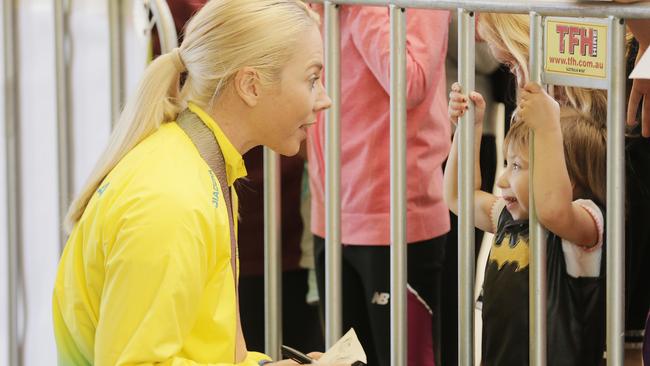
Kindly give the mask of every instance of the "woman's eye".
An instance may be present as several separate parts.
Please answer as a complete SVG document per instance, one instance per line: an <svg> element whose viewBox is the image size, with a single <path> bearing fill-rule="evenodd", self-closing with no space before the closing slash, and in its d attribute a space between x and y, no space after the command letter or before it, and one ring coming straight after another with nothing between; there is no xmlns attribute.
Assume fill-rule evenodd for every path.
<svg viewBox="0 0 650 366"><path fill-rule="evenodd" d="M315 77L311 79L311 87L312 89L315 88L319 79L319 77Z"/></svg>

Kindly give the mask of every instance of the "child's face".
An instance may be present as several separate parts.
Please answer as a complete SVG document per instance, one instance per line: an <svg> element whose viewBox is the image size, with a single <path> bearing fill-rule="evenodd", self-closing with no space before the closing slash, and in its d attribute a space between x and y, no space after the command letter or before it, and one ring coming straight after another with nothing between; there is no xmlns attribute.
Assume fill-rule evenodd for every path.
<svg viewBox="0 0 650 366"><path fill-rule="evenodd" d="M502 195L507 204L506 207L515 220L524 219L528 219L529 189L528 151L527 147L521 149L515 146L511 143L508 147L507 156L507 163L504 171L497 181L497 185L502 191Z"/></svg>

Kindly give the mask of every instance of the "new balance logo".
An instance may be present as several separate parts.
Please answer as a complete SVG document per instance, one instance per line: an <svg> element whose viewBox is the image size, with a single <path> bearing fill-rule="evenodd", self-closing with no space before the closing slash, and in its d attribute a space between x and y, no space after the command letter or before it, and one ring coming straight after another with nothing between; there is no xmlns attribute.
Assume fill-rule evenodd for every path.
<svg viewBox="0 0 650 366"><path fill-rule="evenodd" d="M387 305L389 302L390 295L389 293L385 293L375 292L372 298L371 303L374 304L383 305Z"/></svg>

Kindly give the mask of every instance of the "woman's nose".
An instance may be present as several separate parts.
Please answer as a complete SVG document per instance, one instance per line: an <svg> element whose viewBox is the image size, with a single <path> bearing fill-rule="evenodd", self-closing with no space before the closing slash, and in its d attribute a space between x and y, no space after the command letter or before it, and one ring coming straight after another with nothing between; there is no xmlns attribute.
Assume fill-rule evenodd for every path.
<svg viewBox="0 0 650 366"><path fill-rule="evenodd" d="M326 92L322 92L315 105L315 111L317 112L330 108L332 104L332 99L328 96Z"/></svg>

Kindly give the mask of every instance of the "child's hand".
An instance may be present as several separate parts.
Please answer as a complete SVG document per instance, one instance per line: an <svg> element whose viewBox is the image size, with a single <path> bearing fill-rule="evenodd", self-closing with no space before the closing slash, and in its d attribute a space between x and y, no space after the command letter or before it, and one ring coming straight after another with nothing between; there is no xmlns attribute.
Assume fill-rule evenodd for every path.
<svg viewBox="0 0 650 366"><path fill-rule="evenodd" d="M560 110L558 102L556 101L543 90L538 83L528 82L524 87L521 93L521 97L519 105L519 116L528 126L534 130L545 128L558 128L560 119Z"/></svg>
<svg viewBox="0 0 650 366"><path fill-rule="evenodd" d="M450 119L454 124L458 124L458 119L464 115L469 108L467 96L461 94L461 88L460 84L456 82L451 87L451 91L449 97L450 101L449 102L448 112ZM482 124L485 112L486 104L481 94L475 92L471 92L469 97L475 105L475 125L480 125Z"/></svg>

